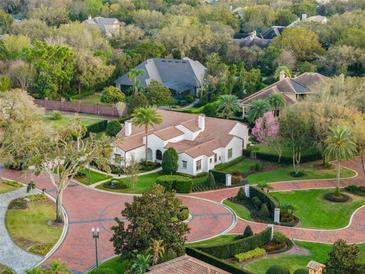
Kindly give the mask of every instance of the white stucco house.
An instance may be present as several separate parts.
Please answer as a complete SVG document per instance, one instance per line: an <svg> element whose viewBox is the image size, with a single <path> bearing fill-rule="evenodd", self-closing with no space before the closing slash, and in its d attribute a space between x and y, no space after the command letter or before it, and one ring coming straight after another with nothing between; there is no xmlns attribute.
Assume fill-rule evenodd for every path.
<svg viewBox="0 0 365 274"><path fill-rule="evenodd" d="M211 170L218 164L230 161L242 155L242 149L246 148L249 141L248 128L245 124L237 121L207 117L201 115L163 110L157 110L162 118L162 123L148 130L148 145L147 152L149 161L161 162L164 151L172 146L177 152L179 157L178 164L179 165L178 172L194 175ZM133 157L137 162L145 159L145 137L144 128L133 125L131 121L126 121L122 129L118 135L113 147L113 160L115 164L126 165Z"/></svg>

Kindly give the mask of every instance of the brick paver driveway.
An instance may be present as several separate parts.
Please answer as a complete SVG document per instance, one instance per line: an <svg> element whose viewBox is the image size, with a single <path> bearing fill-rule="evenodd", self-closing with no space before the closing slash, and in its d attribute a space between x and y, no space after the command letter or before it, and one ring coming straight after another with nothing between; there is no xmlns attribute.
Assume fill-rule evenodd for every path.
<svg viewBox="0 0 365 274"><path fill-rule="evenodd" d="M111 236L110 228L114 223L114 217L119 216L125 202L133 201L133 196L102 192L74 183L66 191L64 197L64 206L69 219L69 226L65 240L49 260L58 258L67 262L71 269L77 272L82 272L94 265L94 243L91 237L91 227L101 227L99 246L101 260L113 256L113 247L109 240ZM178 197L189 207L193 217L189 225L191 231L188 237L188 241L197 241L212 237L222 233L241 233L245 225L250 224L255 231L261 230L267 225L239 219L235 224L235 217L227 208L220 204L222 200L234 196L239 188L226 189L201 193L195 193ZM352 217L351 222L347 227L335 230L321 230L298 228L293 228L276 226L275 229L283 232L291 238L309 241L331 243L340 238L346 239L350 242L365 242L365 206L356 211ZM275 191L283 191L299 189L336 187L335 180L309 180L305 181L280 182L272 184ZM362 171L359 159L345 162L345 166L355 170L359 175L354 178L343 180L341 184L346 185L352 184L365 185L365 177ZM15 171L0 169L0 176L29 183L30 176ZM37 183L37 187L46 189L48 193L52 194L53 190L45 176L33 178Z"/></svg>
<svg viewBox="0 0 365 274"><path fill-rule="evenodd" d="M134 199L132 195L123 195L98 191L73 182L65 192L63 203L68 216L69 224L68 230L65 239L61 245L49 260L60 259L66 262L73 271L78 272L84 272L95 264L95 253L94 242L91 236L91 227L99 227L101 230L99 243L100 259L104 260L114 255L112 243L109 240L112 236L110 228L115 223L114 218L119 216L126 202L130 202ZM235 222L235 217L231 211L217 202L199 199L195 197L185 196L179 196L183 203L188 206L193 218L188 224L191 230L188 236L188 241L197 241L212 237L218 234L226 232ZM32 178L36 183L37 187L41 189L46 189L46 192L52 195L54 190L49 182L48 177L43 175L37 177L11 170L4 169L0 169L0 176L6 178L17 180L23 182L29 182Z"/></svg>

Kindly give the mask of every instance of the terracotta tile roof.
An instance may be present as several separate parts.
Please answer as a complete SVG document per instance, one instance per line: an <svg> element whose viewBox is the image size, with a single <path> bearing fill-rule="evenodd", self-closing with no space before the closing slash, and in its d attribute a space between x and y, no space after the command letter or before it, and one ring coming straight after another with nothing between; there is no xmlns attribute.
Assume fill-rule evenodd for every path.
<svg viewBox="0 0 365 274"><path fill-rule="evenodd" d="M173 126L163 129L159 130L153 132L153 134L157 136L163 140L167 140L183 135L184 133L175 127Z"/></svg>
<svg viewBox="0 0 365 274"><path fill-rule="evenodd" d="M317 82L326 78L326 77L318 73L307 73L302 74L295 78L286 78L274 83L271 85L255 93L248 96L240 101L240 105L247 105L258 99L265 99L271 94L275 92L280 92L284 94L288 103L294 103L295 101L287 96L290 94L301 94L306 93L311 85Z"/></svg>
<svg viewBox="0 0 365 274"><path fill-rule="evenodd" d="M167 262L151 267L151 270L146 273L157 274L226 274L230 273L208 264L195 258L185 255L180 257L179 257Z"/></svg>
<svg viewBox="0 0 365 274"><path fill-rule="evenodd" d="M224 147L232 140L233 136L229 132L240 122L230 120L207 117L205 119L205 130L199 133L199 135L192 141L186 140L176 143L168 143L165 147L174 147L178 153L186 153L193 157L201 155L212 155L215 148ZM149 130L148 134L154 134L163 140L168 140L183 134L176 126L181 125L196 133L199 129L198 125L198 119L199 115L187 113L177 112L159 109L158 112L162 118L162 123L150 129ZM132 125L132 135L125 138L124 126L121 130L115 143L118 147L125 151L128 151L143 145L144 128Z"/></svg>

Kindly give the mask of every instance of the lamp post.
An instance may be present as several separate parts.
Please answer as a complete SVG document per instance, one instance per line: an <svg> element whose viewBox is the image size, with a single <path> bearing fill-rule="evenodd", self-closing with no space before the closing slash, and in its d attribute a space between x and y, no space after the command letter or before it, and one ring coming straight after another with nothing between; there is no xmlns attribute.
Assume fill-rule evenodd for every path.
<svg viewBox="0 0 365 274"><path fill-rule="evenodd" d="M95 241L95 247L96 263L96 267L97 269L99 265L98 256L98 242L100 231L100 229L98 228L92 228L91 230L92 232L92 236Z"/></svg>

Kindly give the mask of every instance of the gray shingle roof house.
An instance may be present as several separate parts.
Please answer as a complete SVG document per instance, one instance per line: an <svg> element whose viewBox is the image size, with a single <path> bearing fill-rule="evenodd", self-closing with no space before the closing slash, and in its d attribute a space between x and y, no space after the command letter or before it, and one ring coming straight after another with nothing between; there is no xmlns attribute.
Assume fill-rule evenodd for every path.
<svg viewBox="0 0 365 274"><path fill-rule="evenodd" d="M116 18L96 17L92 18L90 17L86 20L82 22L85 24L92 25L98 27L101 32L105 35L109 37L118 32L120 28L121 24L121 22Z"/></svg>
<svg viewBox="0 0 365 274"><path fill-rule="evenodd" d="M236 33L234 36L234 41L238 46L242 47L246 47L257 46L261 48L265 48L269 46L269 45L272 41L272 39L278 36L282 33L285 28L286 27L280 26L273 26L268 29L258 34L254 31L250 33Z"/></svg>
<svg viewBox="0 0 365 274"><path fill-rule="evenodd" d="M265 88L252 94L241 100L240 99L240 104L243 108L250 105L254 101L260 99L266 99L270 94L275 93L282 93L288 104L292 104L296 102L300 98L308 94L310 86L322 80L326 79L326 77L318 73L312 73L306 72L294 78L287 78L282 76L280 80Z"/></svg>
<svg viewBox="0 0 365 274"><path fill-rule="evenodd" d="M147 60L137 66L136 69L140 69L144 71L144 74L139 76L138 79L143 87L147 87L152 80L158 81L171 90L175 96L190 94L194 96L198 95L200 86L201 86L204 80L206 72L206 68L199 62L186 57L182 59L175 59L153 58ZM128 78L128 73L116 79L116 86L119 88L128 87L133 85L132 80Z"/></svg>

